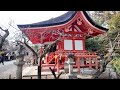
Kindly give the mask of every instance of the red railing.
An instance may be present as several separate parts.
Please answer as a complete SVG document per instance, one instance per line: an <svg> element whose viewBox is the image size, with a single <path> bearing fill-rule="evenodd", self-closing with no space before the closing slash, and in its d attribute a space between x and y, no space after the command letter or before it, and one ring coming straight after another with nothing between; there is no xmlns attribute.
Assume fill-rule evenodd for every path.
<svg viewBox="0 0 120 90"><path fill-rule="evenodd" d="M53 52L51 52L47 57L47 64L48 64L53 61L53 60L59 56L60 55L57 55Z"/></svg>
<svg viewBox="0 0 120 90"><path fill-rule="evenodd" d="M56 58L60 57L61 54L61 57L65 59L69 53L73 53L75 57L75 62L77 59L78 58L85 58L85 62L86 64L84 65L87 65L86 60L88 59L89 62L89 59L94 59L95 62L97 60L97 56L95 52L83 51L55 51L57 52L52 52L48 55L46 59L47 59L46 62L47 60L46 64L50 64L54 59L55 61L55 56ZM63 63L64 63L64 62L63 61Z"/></svg>
<svg viewBox="0 0 120 90"><path fill-rule="evenodd" d="M74 56L79 57L97 57L96 52L83 51L56 51L55 54L59 54L57 55L62 54L62 57L68 57L66 56L70 53L74 54Z"/></svg>

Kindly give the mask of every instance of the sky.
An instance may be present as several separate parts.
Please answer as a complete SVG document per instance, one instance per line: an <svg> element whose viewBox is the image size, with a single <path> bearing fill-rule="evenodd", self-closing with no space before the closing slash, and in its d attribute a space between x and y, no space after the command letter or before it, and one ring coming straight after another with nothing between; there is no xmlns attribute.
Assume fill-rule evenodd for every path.
<svg viewBox="0 0 120 90"><path fill-rule="evenodd" d="M68 11L0 11L0 22L1 20L5 22L5 21L10 19L15 20L13 21L17 24L27 24L37 22L46 20L52 18L59 16L67 12Z"/></svg>
<svg viewBox="0 0 120 90"><path fill-rule="evenodd" d="M0 26L4 29L8 28L9 24L8 24L11 20L12 22L12 26L14 26L16 29L12 28L14 27L10 27L9 32L10 30L10 34L8 38L8 39L12 40L14 36L17 32L17 27L16 25L21 24L27 24L39 22L53 18L54 18L63 14L67 12L68 11L0 11ZM1 31L0 33L2 33Z"/></svg>

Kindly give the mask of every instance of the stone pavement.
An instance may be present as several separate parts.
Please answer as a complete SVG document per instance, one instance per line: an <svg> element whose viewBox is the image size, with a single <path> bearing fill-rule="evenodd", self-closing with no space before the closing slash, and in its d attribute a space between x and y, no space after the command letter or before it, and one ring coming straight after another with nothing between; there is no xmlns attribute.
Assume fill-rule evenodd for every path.
<svg viewBox="0 0 120 90"><path fill-rule="evenodd" d="M31 67L26 67L23 71L23 79L31 79L31 76L34 77L32 79L37 79L37 66L29 66ZM87 68L83 68L85 69L81 69L81 74L77 74L76 72L77 72L77 69L72 70L76 73L73 73L78 75L76 76L79 78L85 79L89 79L93 76L91 75L96 71L94 69L90 70ZM54 78L51 72L49 71L51 70L46 70L48 71L42 71L41 73L42 77L40 78L45 79L46 79L47 76L47 79L54 79ZM65 74L64 70L61 70L59 71L64 73L60 76L60 79L68 79L67 74ZM57 71L56 74L57 76Z"/></svg>
<svg viewBox="0 0 120 90"><path fill-rule="evenodd" d="M29 75L37 75L37 66L29 66L31 67L26 67L22 72L22 76Z"/></svg>
<svg viewBox="0 0 120 90"><path fill-rule="evenodd" d="M22 71L22 75L23 79L30 79L31 76L34 77L38 76L37 75L37 66L29 66L27 67Z"/></svg>
<svg viewBox="0 0 120 90"><path fill-rule="evenodd" d="M92 78L92 74L93 74L97 71L94 69L90 70L87 68L83 68L82 67L81 72L80 74L77 73L77 69L72 70L74 71L74 74L77 74L77 78L82 79L91 79ZM33 79L37 79L37 66L29 66L31 67L26 67L23 71L23 79L32 79L29 77L24 77L27 76L33 76L32 80ZM105 72L101 75L100 74L100 78L107 79L108 79L110 73L111 79L116 79L116 77L117 79L116 74L112 68L109 68L112 66L108 64ZM49 69L47 71L43 71L41 72L42 76L41 78L44 79L46 79L46 75L47 75L47 79L54 79L53 75L52 74ZM64 73L60 76L60 79L68 79L67 75L69 74L65 74L64 71L65 70L61 70L59 71Z"/></svg>

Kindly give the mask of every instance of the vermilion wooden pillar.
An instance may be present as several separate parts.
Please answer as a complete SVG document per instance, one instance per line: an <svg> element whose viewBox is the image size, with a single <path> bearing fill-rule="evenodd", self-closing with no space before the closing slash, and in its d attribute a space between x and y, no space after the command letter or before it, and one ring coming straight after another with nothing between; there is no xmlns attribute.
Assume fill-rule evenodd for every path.
<svg viewBox="0 0 120 90"><path fill-rule="evenodd" d="M68 60L67 56L63 57L65 58L65 61L69 61Z"/></svg>
<svg viewBox="0 0 120 90"><path fill-rule="evenodd" d="M89 68L91 71L92 67L92 62L90 56L89 58Z"/></svg>
<svg viewBox="0 0 120 90"><path fill-rule="evenodd" d="M43 52L43 48L41 46L40 48L40 56L41 56Z"/></svg>
<svg viewBox="0 0 120 90"><path fill-rule="evenodd" d="M57 58L56 57L57 65L57 73L59 73L59 63Z"/></svg>
<svg viewBox="0 0 120 90"><path fill-rule="evenodd" d="M55 58L55 65L57 65L58 61L57 63L57 58Z"/></svg>
<svg viewBox="0 0 120 90"><path fill-rule="evenodd" d="M78 56L77 60L77 64L78 72L80 75L80 58Z"/></svg>
<svg viewBox="0 0 120 90"><path fill-rule="evenodd" d="M40 57L43 53L43 49L44 48L40 47ZM42 61L41 60L41 62L42 62Z"/></svg>

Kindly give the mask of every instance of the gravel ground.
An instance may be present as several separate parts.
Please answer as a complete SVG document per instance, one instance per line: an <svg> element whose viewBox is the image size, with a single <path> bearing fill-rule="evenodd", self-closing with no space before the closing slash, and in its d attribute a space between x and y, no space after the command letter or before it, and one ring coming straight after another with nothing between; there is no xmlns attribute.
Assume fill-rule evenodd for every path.
<svg viewBox="0 0 120 90"><path fill-rule="evenodd" d="M0 79L8 79L10 74L11 76L12 79L15 78L16 74L16 67L17 69L16 65L15 65L12 63L16 61L14 60L12 61L6 61L5 60L4 65L0 64ZM27 65L25 65L24 64L23 69L27 67Z"/></svg>
<svg viewBox="0 0 120 90"><path fill-rule="evenodd" d="M73 73L78 76L76 77L79 79L91 79L92 77L92 75L84 74L85 75L81 74ZM60 77L59 79L68 79L68 74L63 73ZM47 78L45 77L47 76L42 76L41 79L49 79L54 79L54 76L52 75L48 75ZM23 79L31 79L30 77L23 77ZM32 78L33 79L37 79L37 76L35 76L33 77Z"/></svg>
<svg viewBox="0 0 120 90"><path fill-rule="evenodd" d="M16 61L14 60L12 61L7 61L3 64L5 65L0 64L0 79L8 79L10 74L11 74L11 78L14 79L16 75L16 67L17 69L16 65L15 65L12 63ZM91 78L91 76L87 75L79 75L78 78L84 78L82 79L87 78ZM62 74L60 77L60 79L68 79L66 75L67 74ZM50 75L47 77L47 79L54 79L53 75ZM27 67L29 66L25 64L23 67L23 70ZM30 77L25 77L22 79L31 79ZM42 76L42 79L46 79L46 78L45 76ZM37 78L37 77L33 77L32 79L38 79ZM88 71L87 70L87 72L88 72Z"/></svg>

